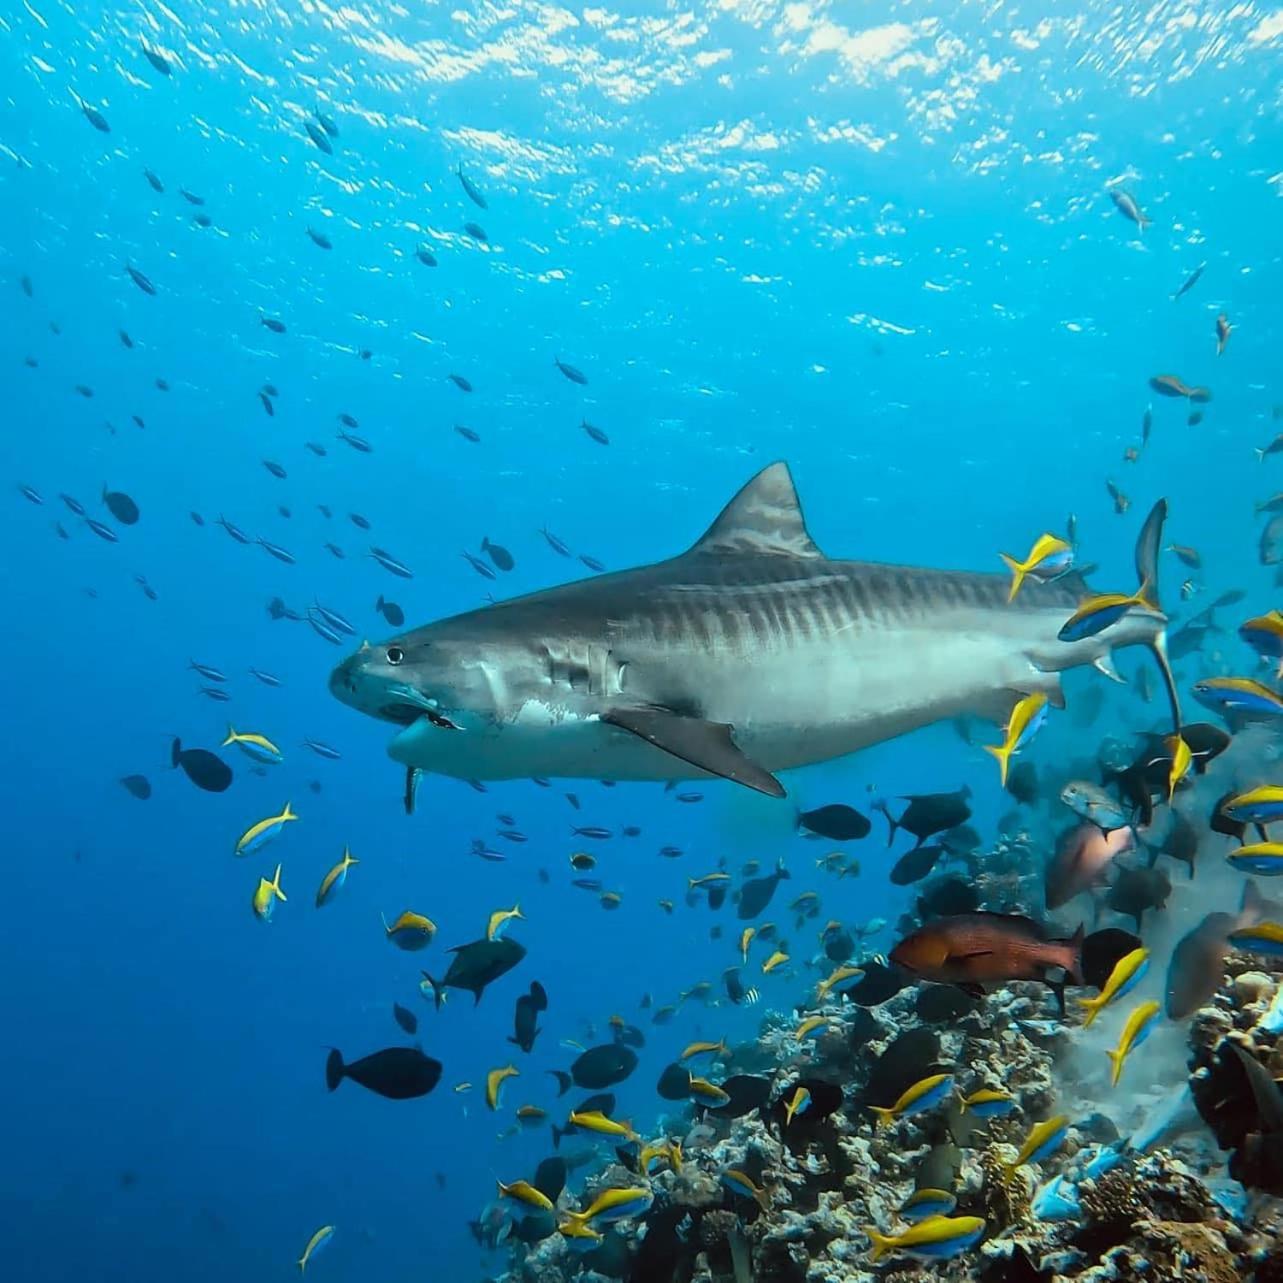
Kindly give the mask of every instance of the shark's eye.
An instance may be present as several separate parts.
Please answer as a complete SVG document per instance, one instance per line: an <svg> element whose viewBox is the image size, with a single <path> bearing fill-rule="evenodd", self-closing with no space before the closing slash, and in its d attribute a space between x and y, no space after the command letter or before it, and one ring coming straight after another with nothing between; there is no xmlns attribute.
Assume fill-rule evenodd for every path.
<svg viewBox="0 0 1283 1283"><path fill-rule="evenodd" d="M393 666L399 665L404 660L404 652L399 646L390 646L386 652L386 659L388 663Z"/></svg>

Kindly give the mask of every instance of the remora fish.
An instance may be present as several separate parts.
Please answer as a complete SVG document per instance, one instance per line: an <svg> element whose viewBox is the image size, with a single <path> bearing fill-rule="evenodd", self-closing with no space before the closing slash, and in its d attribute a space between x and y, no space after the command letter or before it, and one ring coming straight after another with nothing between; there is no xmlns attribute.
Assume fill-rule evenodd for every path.
<svg viewBox="0 0 1283 1283"><path fill-rule="evenodd" d="M721 776L777 798L786 792L774 773L844 755L934 722L967 714L1005 722L1014 697L1040 690L1061 706L1060 671L1107 661L1114 648L1143 643L1163 659L1165 617L1159 610L1136 604L1092 636L1064 643L1056 635L1087 589L1074 575L1027 587L1009 604L1007 576L831 560L811 541L787 465L777 461L755 477L736 495L692 549L670 560L596 577L485 607L362 647L332 672L329 689L342 702L401 728L388 747L394 761L475 781L541 776L664 780ZM1165 501L1158 503L1144 525L1136 549L1138 576L1154 603Z"/></svg>

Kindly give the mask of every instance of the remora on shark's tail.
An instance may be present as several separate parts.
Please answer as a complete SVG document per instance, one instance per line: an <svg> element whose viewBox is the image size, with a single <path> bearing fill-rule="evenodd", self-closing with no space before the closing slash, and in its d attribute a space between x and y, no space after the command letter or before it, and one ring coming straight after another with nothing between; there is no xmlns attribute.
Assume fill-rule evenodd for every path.
<svg viewBox="0 0 1283 1283"><path fill-rule="evenodd" d="M565 585L449 618L362 648L333 670L330 689L341 701L398 727L388 753L408 769L408 793L419 769L475 780L545 776L661 780L720 776L772 796L784 796L776 772L834 758L943 719L972 714L1004 723L1016 701L1034 690L1063 705L1059 672L1091 663L1109 672L1112 649L1142 643L1157 654L1176 716L1175 690L1164 655L1164 617L1156 606L1138 605L1093 637L1062 643L1056 635L1086 589L1078 575L1027 585L1009 605L1006 576L829 560L809 537L787 465L775 462L744 485L691 550L670 560ZM1164 503L1146 521L1136 548L1137 571L1154 599Z"/></svg>

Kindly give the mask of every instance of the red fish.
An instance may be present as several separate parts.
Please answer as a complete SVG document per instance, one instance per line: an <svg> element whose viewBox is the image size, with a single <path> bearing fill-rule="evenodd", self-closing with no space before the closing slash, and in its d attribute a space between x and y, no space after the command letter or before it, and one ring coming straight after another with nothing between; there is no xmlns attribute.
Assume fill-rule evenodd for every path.
<svg viewBox="0 0 1283 1283"><path fill-rule="evenodd" d="M983 995L985 984L999 984L1014 980L1039 980L1059 991L1064 987L1048 980L1048 972L1062 970L1075 985L1082 985L1081 952L1084 929L1080 926L1071 939L1049 939L1038 924L1024 916L981 912L944 917L928 923L899 942L889 954L892 962L924 980L953 984L974 995Z"/></svg>

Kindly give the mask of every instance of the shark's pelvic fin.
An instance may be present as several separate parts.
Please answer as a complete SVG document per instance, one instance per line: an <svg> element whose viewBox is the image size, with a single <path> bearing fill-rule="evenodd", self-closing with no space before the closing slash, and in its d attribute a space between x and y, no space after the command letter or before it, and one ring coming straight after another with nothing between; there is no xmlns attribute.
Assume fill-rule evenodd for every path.
<svg viewBox="0 0 1283 1283"><path fill-rule="evenodd" d="M800 558L822 558L823 554L807 531L798 496L787 464L781 461L769 465L748 482L726 506L704 535L691 549L689 555L731 555L742 554L788 556Z"/></svg>
<svg viewBox="0 0 1283 1283"><path fill-rule="evenodd" d="M648 708L615 708L601 714L601 720L627 731L677 758L711 774L725 778L776 798L786 797L786 790L775 777L749 758L734 744L730 725L680 715L664 709Z"/></svg>

